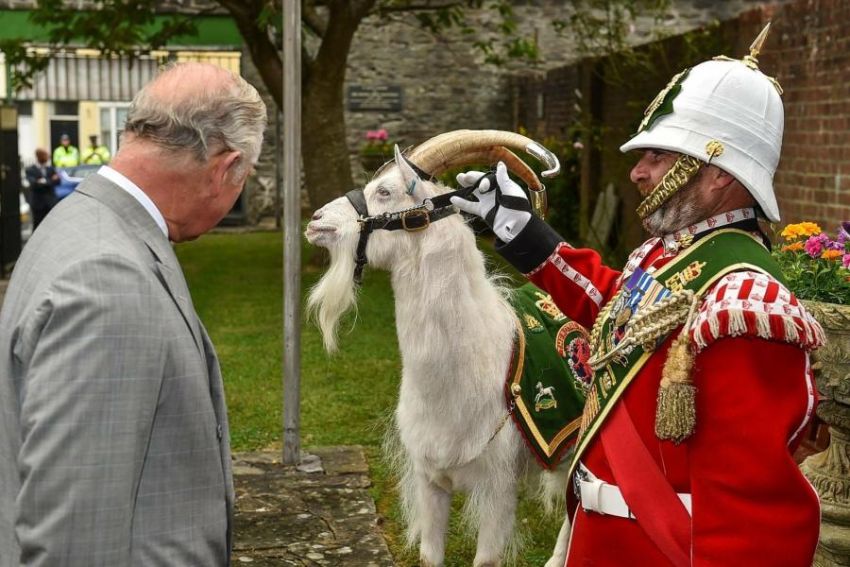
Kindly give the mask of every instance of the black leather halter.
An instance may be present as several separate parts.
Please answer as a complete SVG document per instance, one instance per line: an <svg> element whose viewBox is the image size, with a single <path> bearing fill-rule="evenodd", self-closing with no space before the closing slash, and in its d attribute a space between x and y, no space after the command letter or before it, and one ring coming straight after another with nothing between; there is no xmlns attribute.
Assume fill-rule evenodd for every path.
<svg viewBox="0 0 850 567"><path fill-rule="evenodd" d="M424 200L422 204L404 210L393 212L387 212L370 217L363 189L355 189L350 191L345 195L359 216L358 221L361 225L359 238L356 250L354 281L356 285L361 285L363 269L368 262L366 251L369 236L375 230L404 230L408 232L417 232L427 229L431 223L449 216L457 212L450 202L451 198L455 196L466 198L474 191L478 184Z"/></svg>

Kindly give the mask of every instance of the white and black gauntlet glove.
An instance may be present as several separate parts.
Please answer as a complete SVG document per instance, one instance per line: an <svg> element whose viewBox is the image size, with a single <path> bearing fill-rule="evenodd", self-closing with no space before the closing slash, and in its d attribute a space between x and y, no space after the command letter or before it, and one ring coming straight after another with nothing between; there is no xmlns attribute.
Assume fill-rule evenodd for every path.
<svg viewBox="0 0 850 567"><path fill-rule="evenodd" d="M472 195L477 201L456 197L451 197L451 203L462 211L480 217L490 226L494 233L502 242L507 243L523 230L532 217L531 206L523 190L508 175L507 168L503 162L498 162L495 174L471 171L457 175L457 182L464 187L477 186Z"/></svg>

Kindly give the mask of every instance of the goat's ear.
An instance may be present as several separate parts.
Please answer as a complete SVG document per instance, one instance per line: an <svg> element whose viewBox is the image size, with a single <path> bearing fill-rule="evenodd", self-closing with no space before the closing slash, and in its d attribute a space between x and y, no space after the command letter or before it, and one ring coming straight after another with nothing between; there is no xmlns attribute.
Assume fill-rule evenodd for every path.
<svg viewBox="0 0 850 567"><path fill-rule="evenodd" d="M418 190L421 180L418 175L401 153L397 144L394 147L395 162L401 173L406 192L409 195L415 195L415 192Z"/></svg>

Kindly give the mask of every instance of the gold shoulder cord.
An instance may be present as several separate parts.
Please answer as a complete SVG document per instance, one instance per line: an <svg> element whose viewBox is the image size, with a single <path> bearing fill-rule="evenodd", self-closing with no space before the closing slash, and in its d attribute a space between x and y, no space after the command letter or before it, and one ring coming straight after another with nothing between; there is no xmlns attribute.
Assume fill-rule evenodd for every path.
<svg viewBox="0 0 850 567"><path fill-rule="evenodd" d="M653 213L677 191L685 185L697 172L702 164L700 160L689 155L681 154L674 164L650 194L637 208L637 213L642 220Z"/></svg>

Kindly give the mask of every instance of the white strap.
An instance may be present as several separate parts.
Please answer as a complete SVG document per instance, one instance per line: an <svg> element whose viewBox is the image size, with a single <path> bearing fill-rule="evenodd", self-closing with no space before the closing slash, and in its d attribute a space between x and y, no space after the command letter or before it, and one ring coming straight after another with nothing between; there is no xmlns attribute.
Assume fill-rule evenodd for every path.
<svg viewBox="0 0 850 567"><path fill-rule="evenodd" d="M617 486L605 482L599 479L580 462L576 475L576 481L578 485L582 507L585 511L631 519L635 519L628 506L620 490ZM683 503L690 516L691 514L691 494L679 493L678 497Z"/></svg>

